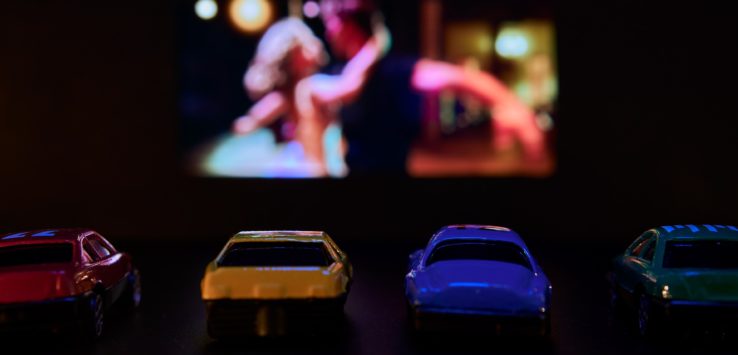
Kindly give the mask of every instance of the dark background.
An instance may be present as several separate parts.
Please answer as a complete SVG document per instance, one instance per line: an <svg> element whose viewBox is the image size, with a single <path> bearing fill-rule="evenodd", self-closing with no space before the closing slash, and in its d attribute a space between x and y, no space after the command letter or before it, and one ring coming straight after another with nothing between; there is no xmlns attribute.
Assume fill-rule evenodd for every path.
<svg viewBox="0 0 738 355"><path fill-rule="evenodd" d="M328 230L337 240L397 240L409 235L426 237L441 225L453 223L490 223L514 227L530 238L551 241L584 238L594 240L615 239L624 245L644 229L663 224L690 223L736 224L738 121L736 111L737 15L720 5L697 2L660 4L645 1L567 2L551 3L556 12L561 92L557 145L559 164L556 174L548 179L309 180L305 181L207 179L188 177L178 155L176 8L176 2L5 0L0 6L0 231L57 226L88 226L115 240L223 239L240 229L291 228ZM405 23L401 6L390 23L400 42L413 45L406 37L417 32L417 12L410 11ZM462 1L457 9L475 11L474 2Z"/></svg>
<svg viewBox="0 0 738 355"><path fill-rule="evenodd" d="M738 150L737 75L738 16L726 6L694 2L660 4L649 1L553 2L557 20L560 85L557 173L549 179L310 180L306 181L208 179L188 177L180 161L178 99L176 10L181 6L173 1L5 0L0 2L0 232L59 226L90 226L133 254L144 276L144 302L140 311L108 322L105 335L96 343L60 347L58 341L19 340L24 353L173 353L298 352L369 354L496 351L500 353L628 354L659 352L700 354L736 348L699 340L662 346L639 341L625 326L614 325L608 316L605 277L608 260L645 229L662 224L710 223L737 224L736 154ZM327 230L354 259L357 280L345 310L353 325L350 336L318 344L287 341L234 347L212 342L205 333L204 310L198 292L203 266L237 229L296 228ZM508 343L485 339L481 346L446 338L437 346L414 342L404 332L402 277L407 253L423 244L434 230L447 223L503 224L521 231L554 284L552 345L539 348L527 341ZM411 48L417 35L417 13L400 6L389 21L401 47ZM474 1L460 0L457 10L476 11Z"/></svg>

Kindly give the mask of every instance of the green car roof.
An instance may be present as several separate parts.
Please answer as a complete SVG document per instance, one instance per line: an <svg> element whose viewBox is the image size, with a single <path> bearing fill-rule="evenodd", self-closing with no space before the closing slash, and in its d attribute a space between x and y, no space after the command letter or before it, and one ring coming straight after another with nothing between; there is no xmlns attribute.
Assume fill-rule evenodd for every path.
<svg viewBox="0 0 738 355"><path fill-rule="evenodd" d="M668 225L655 228L658 232L659 236L667 240L678 239L731 239L738 240L738 230L735 226L702 224L703 225L693 225Z"/></svg>

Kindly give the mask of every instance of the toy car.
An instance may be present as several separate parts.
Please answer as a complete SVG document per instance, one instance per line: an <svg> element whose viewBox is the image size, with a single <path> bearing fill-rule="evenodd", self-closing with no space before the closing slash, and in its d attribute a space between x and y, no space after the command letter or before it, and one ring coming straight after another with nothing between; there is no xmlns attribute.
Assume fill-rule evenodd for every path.
<svg viewBox="0 0 738 355"><path fill-rule="evenodd" d="M738 322L738 230L735 226L713 225L674 225L655 228L645 232L632 243L623 254L614 259L612 270L608 275L611 287L611 300L614 306L628 306L637 312L637 329L642 336L650 336L660 333L667 325L680 324L684 326L735 326Z"/></svg>
<svg viewBox="0 0 738 355"><path fill-rule="evenodd" d="M409 271L406 276L405 289L411 324L414 329L421 332L454 331L490 334L531 333L547 336L550 332L551 284L518 234L507 228L492 226L468 225L445 226L433 236L424 250L419 250L410 255Z"/></svg>
<svg viewBox="0 0 738 355"><path fill-rule="evenodd" d="M58 229L23 232L0 236L0 331L19 331L45 329L54 331L74 330L92 338L100 337L103 329L105 311L117 303L128 308L136 306L141 302L141 290L139 273L132 264L130 255L117 251L106 239L94 231L85 229Z"/></svg>
<svg viewBox="0 0 738 355"><path fill-rule="evenodd" d="M343 307L347 298L352 277L352 268L345 253L339 249L331 238L323 232L279 231L241 232L232 237L214 261L208 265L201 283L202 299L206 303L207 327L210 336L216 339L244 336L275 336L316 331L339 324L343 316Z"/></svg>

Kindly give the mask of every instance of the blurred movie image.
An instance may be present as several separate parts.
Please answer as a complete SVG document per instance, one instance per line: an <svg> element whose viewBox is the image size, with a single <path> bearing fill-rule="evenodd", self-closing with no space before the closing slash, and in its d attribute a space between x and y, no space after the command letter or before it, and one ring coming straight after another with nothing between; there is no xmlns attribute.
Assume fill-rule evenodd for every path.
<svg viewBox="0 0 738 355"><path fill-rule="evenodd" d="M546 2L532 1L413 0L409 1L349 0L199 0L181 4L178 10L178 26L181 150L187 169L197 176L258 178L339 178L350 176L478 177L547 177L554 171L558 84L554 19Z"/></svg>

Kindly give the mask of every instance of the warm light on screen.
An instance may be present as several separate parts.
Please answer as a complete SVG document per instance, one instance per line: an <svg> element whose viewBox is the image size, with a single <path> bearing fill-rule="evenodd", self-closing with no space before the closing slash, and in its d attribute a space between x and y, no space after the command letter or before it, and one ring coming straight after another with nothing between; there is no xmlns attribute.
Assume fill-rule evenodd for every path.
<svg viewBox="0 0 738 355"><path fill-rule="evenodd" d="M218 7L217 3L213 0L198 0L195 5L195 12L200 19L207 20L213 19L217 15L218 11Z"/></svg>
<svg viewBox="0 0 738 355"><path fill-rule="evenodd" d="M271 4L266 0L234 0L230 3L229 10L229 16L233 24L240 30L249 33L254 33L264 30L272 20L273 14L273 10Z"/></svg>
<svg viewBox="0 0 738 355"><path fill-rule="evenodd" d="M493 47L493 42L492 40L489 36L483 35L477 38L477 45L479 52L486 54L490 52L492 52L491 51Z"/></svg>

